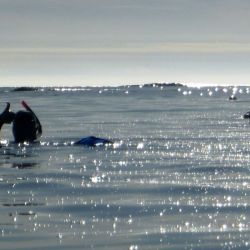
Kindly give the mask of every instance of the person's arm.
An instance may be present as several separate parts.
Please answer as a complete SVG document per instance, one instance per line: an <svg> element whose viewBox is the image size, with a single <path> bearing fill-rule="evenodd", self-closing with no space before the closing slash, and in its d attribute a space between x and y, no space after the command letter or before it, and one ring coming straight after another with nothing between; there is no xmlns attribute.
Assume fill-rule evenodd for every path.
<svg viewBox="0 0 250 250"><path fill-rule="evenodd" d="M4 123L10 124L14 119L15 115L15 113L11 111L10 110L10 103L7 102L7 105L3 112L0 115L0 131Z"/></svg>
<svg viewBox="0 0 250 250"><path fill-rule="evenodd" d="M24 100L21 102L21 103L26 110L32 113L36 121L37 137L40 137L42 134L42 126L38 118L34 112Z"/></svg>

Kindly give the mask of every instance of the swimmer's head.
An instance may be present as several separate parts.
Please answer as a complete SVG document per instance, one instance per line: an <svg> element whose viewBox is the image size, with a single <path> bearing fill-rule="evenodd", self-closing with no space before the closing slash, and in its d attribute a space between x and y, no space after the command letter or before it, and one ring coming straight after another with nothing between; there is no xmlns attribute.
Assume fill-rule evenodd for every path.
<svg viewBox="0 0 250 250"><path fill-rule="evenodd" d="M26 141L30 142L34 141L39 137L38 130L38 126L37 120L33 113L28 111L20 111L16 113L15 116L13 123L13 132L14 138L17 143Z"/></svg>

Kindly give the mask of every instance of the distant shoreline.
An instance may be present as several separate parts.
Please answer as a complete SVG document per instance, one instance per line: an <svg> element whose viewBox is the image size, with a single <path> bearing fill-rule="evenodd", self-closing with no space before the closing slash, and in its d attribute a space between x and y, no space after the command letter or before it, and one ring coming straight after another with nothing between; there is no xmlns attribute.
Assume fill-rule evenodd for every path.
<svg viewBox="0 0 250 250"><path fill-rule="evenodd" d="M160 83L156 82L154 83L135 84L113 85L94 86L86 85L70 85L72 84L66 85L49 85L33 86L26 84L28 85L18 86L1 86L0 88L3 89L7 89L12 92L36 91L40 91L42 89L53 90L65 88L66 89L77 89L96 88L161 88L176 87L197 88L221 87L221 88L225 87L230 88L238 87L236 88L243 87L250 87L250 86L246 85L212 85L214 84L208 85L198 85L200 86L190 84L174 83L175 82L169 83Z"/></svg>

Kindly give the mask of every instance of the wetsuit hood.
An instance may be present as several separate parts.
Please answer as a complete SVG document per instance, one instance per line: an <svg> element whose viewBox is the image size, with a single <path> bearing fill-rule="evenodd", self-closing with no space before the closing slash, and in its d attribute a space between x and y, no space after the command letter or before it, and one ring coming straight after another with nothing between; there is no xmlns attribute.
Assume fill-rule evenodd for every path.
<svg viewBox="0 0 250 250"><path fill-rule="evenodd" d="M35 116L32 112L26 111L18 111L15 116L13 123L13 132L14 138L16 143L27 141L31 142L36 140L41 136L41 132L39 128L39 125Z"/></svg>

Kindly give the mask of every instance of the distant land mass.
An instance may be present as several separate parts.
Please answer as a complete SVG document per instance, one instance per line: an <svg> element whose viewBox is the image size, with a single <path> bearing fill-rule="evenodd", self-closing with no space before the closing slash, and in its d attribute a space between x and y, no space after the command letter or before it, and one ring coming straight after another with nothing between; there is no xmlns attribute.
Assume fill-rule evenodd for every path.
<svg viewBox="0 0 250 250"><path fill-rule="evenodd" d="M150 88L172 87L181 87L186 86L180 83L146 83L144 84L139 84L123 85L119 87L126 87L124 88L131 87L145 87ZM38 91L42 88L53 90L55 89L55 87L37 87L24 86L20 87L17 87L12 89L11 91L15 92L32 91ZM67 86L63 86L59 87L56 88L71 88L72 87ZM88 87L89 88L91 86L84 86L80 87L80 86L77 88L84 88ZM106 86L112 88L115 86ZM95 88L101 88L99 87L92 87Z"/></svg>
<svg viewBox="0 0 250 250"><path fill-rule="evenodd" d="M183 87L184 85L180 83L146 83L148 84L144 84L141 86L146 87Z"/></svg>
<svg viewBox="0 0 250 250"><path fill-rule="evenodd" d="M25 86L23 87L18 87L13 89L12 91L16 92L21 91L36 91L40 89L36 87L29 87Z"/></svg>

